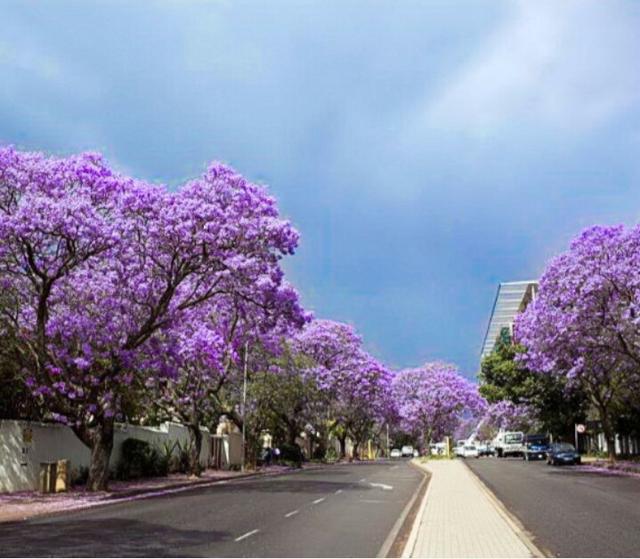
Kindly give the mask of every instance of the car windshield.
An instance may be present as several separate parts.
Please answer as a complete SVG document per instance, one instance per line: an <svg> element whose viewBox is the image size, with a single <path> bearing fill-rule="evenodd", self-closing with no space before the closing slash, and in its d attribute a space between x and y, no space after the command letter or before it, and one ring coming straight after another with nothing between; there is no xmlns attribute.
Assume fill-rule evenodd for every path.
<svg viewBox="0 0 640 559"><path fill-rule="evenodd" d="M523 437L522 434L510 434L505 436L505 443L517 443L521 442Z"/></svg>
<svg viewBox="0 0 640 559"><path fill-rule="evenodd" d="M474 446L465 446L465 450L476 450L476 447Z"/></svg>
<svg viewBox="0 0 640 559"><path fill-rule="evenodd" d="M573 445L566 443L560 443L562 444L558 444L555 446L555 450L559 452L571 452L575 450Z"/></svg>

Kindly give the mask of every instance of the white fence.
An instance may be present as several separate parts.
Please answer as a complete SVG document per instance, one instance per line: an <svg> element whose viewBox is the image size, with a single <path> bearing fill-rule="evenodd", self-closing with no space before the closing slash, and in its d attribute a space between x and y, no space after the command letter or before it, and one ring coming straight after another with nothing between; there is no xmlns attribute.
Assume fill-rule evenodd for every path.
<svg viewBox="0 0 640 559"><path fill-rule="evenodd" d="M70 428L64 425L12 420L0 420L0 492L11 492L38 489L40 468L41 463L65 459L69 460L72 474L80 469L89 465L90 451L76 436ZM143 440L161 450L165 443L172 445L178 442L184 446L188 444L189 437L187 428L178 423L165 423L158 427L148 427L123 424L116 424L114 439L114 446L110 461L110 469L115 469L120 458L122 442L128 437ZM221 467L239 465L242 453L241 440L234 434L222 436L222 460ZM200 462L206 468L211 464L212 448L212 438L207 429L203 429L203 439Z"/></svg>

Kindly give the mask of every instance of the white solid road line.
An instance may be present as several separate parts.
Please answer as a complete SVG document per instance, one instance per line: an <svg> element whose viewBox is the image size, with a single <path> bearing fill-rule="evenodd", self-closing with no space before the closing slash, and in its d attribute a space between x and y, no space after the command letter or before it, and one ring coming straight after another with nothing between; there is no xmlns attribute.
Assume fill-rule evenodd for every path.
<svg viewBox="0 0 640 559"><path fill-rule="evenodd" d="M320 498L313 501L312 504L318 504L325 500L325 497L321 498Z"/></svg>
<svg viewBox="0 0 640 559"><path fill-rule="evenodd" d="M242 535L235 539L235 542L238 542L243 540L259 532L259 529L255 529Z"/></svg>
<svg viewBox="0 0 640 559"><path fill-rule="evenodd" d="M287 518L299 513L299 510L294 510L284 515L285 518Z"/></svg>

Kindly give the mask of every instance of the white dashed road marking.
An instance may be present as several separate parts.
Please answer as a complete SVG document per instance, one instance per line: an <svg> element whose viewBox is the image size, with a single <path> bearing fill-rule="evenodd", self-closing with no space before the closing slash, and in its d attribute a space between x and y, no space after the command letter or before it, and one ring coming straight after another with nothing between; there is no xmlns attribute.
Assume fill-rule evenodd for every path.
<svg viewBox="0 0 640 559"><path fill-rule="evenodd" d="M294 510L284 515L285 517L286 518L287 518L299 513L299 510Z"/></svg>
<svg viewBox="0 0 640 559"><path fill-rule="evenodd" d="M325 500L325 497L317 499L312 502L314 504L318 504Z"/></svg>
<svg viewBox="0 0 640 559"><path fill-rule="evenodd" d="M238 542L243 540L259 532L259 529L255 529L242 535L235 539L236 542Z"/></svg>
<svg viewBox="0 0 640 559"><path fill-rule="evenodd" d="M339 489L335 491L335 494L339 494L342 493L343 490L341 489Z"/></svg>
<svg viewBox="0 0 640 559"><path fill-rule="evenodd" d="M365 499L361 499L358 501L365 503L386 503L390 501L384 500Z"/></svg>
<svg viewBox="0 0 640 559"><path fill-rule="evenodd" d="M383 483L371 483L369 484L373 487L378 487L384 490L392 490L393 488L394 487Z"/></svg>

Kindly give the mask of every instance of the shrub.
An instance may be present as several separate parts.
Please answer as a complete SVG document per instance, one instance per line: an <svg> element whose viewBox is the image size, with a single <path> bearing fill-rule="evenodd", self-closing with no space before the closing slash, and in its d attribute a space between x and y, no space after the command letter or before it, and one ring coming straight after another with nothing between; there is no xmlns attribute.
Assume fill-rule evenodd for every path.
<svg viewBox="0 0 640 559"><path fill-rule="evenodd" d="M299 445L286 443L280 446L280 461L288 465L292 465L296 467L300 467L303 461L303 454L301 449Z"/></svg>
<svg viewBox="0 0 640 559"><path fill-rule="evenodd" d="M125 480L146 477L165 476L168 472L168 460L164 457L152 446L148 442L132 438L128 438L122 443L121 452L121 456L116 471L116 475L118 479Z"/></svg>
<svg viewBox="0 0 640 559"><path fill-rule="evenodd" d="M77 468L73 468L71 472L70 479L71 486L85 485L88 479L89 472L89 468L85 466L81 466Z"/></svg>
<svg viewBox="0 0 640 559"><path fill-rule="evenodd" d="M188 473L190 470L190 457L193 444L190 440L184 444L180 443L180 441L176 441L177 455L172 460L172 470L181 473Z"/></svg>
<svg viewBox="0 0 640 559"><path fill-rule="evenodd" d="M330 447L326 450L325 456L325 460L328 462L334 462L338 460L338 454L335 449L336 448Z"/></svg>
<svg viewBox="0 0 640 559"><path fill-rule="evenodd" d="M175 460L174 451L178 442L164 441L161 447L160 452L160 459L161 467L166 469L167 473L172 473L176 471L174 467Z"/></svg>
<svg viewBox="0 0 640 559"><path fill-rule="evenodd" d="M322 446L319 446L315 448L313 452L312 459L318 461L323 461L327 459L328 451L327 449Z"/></svg>

